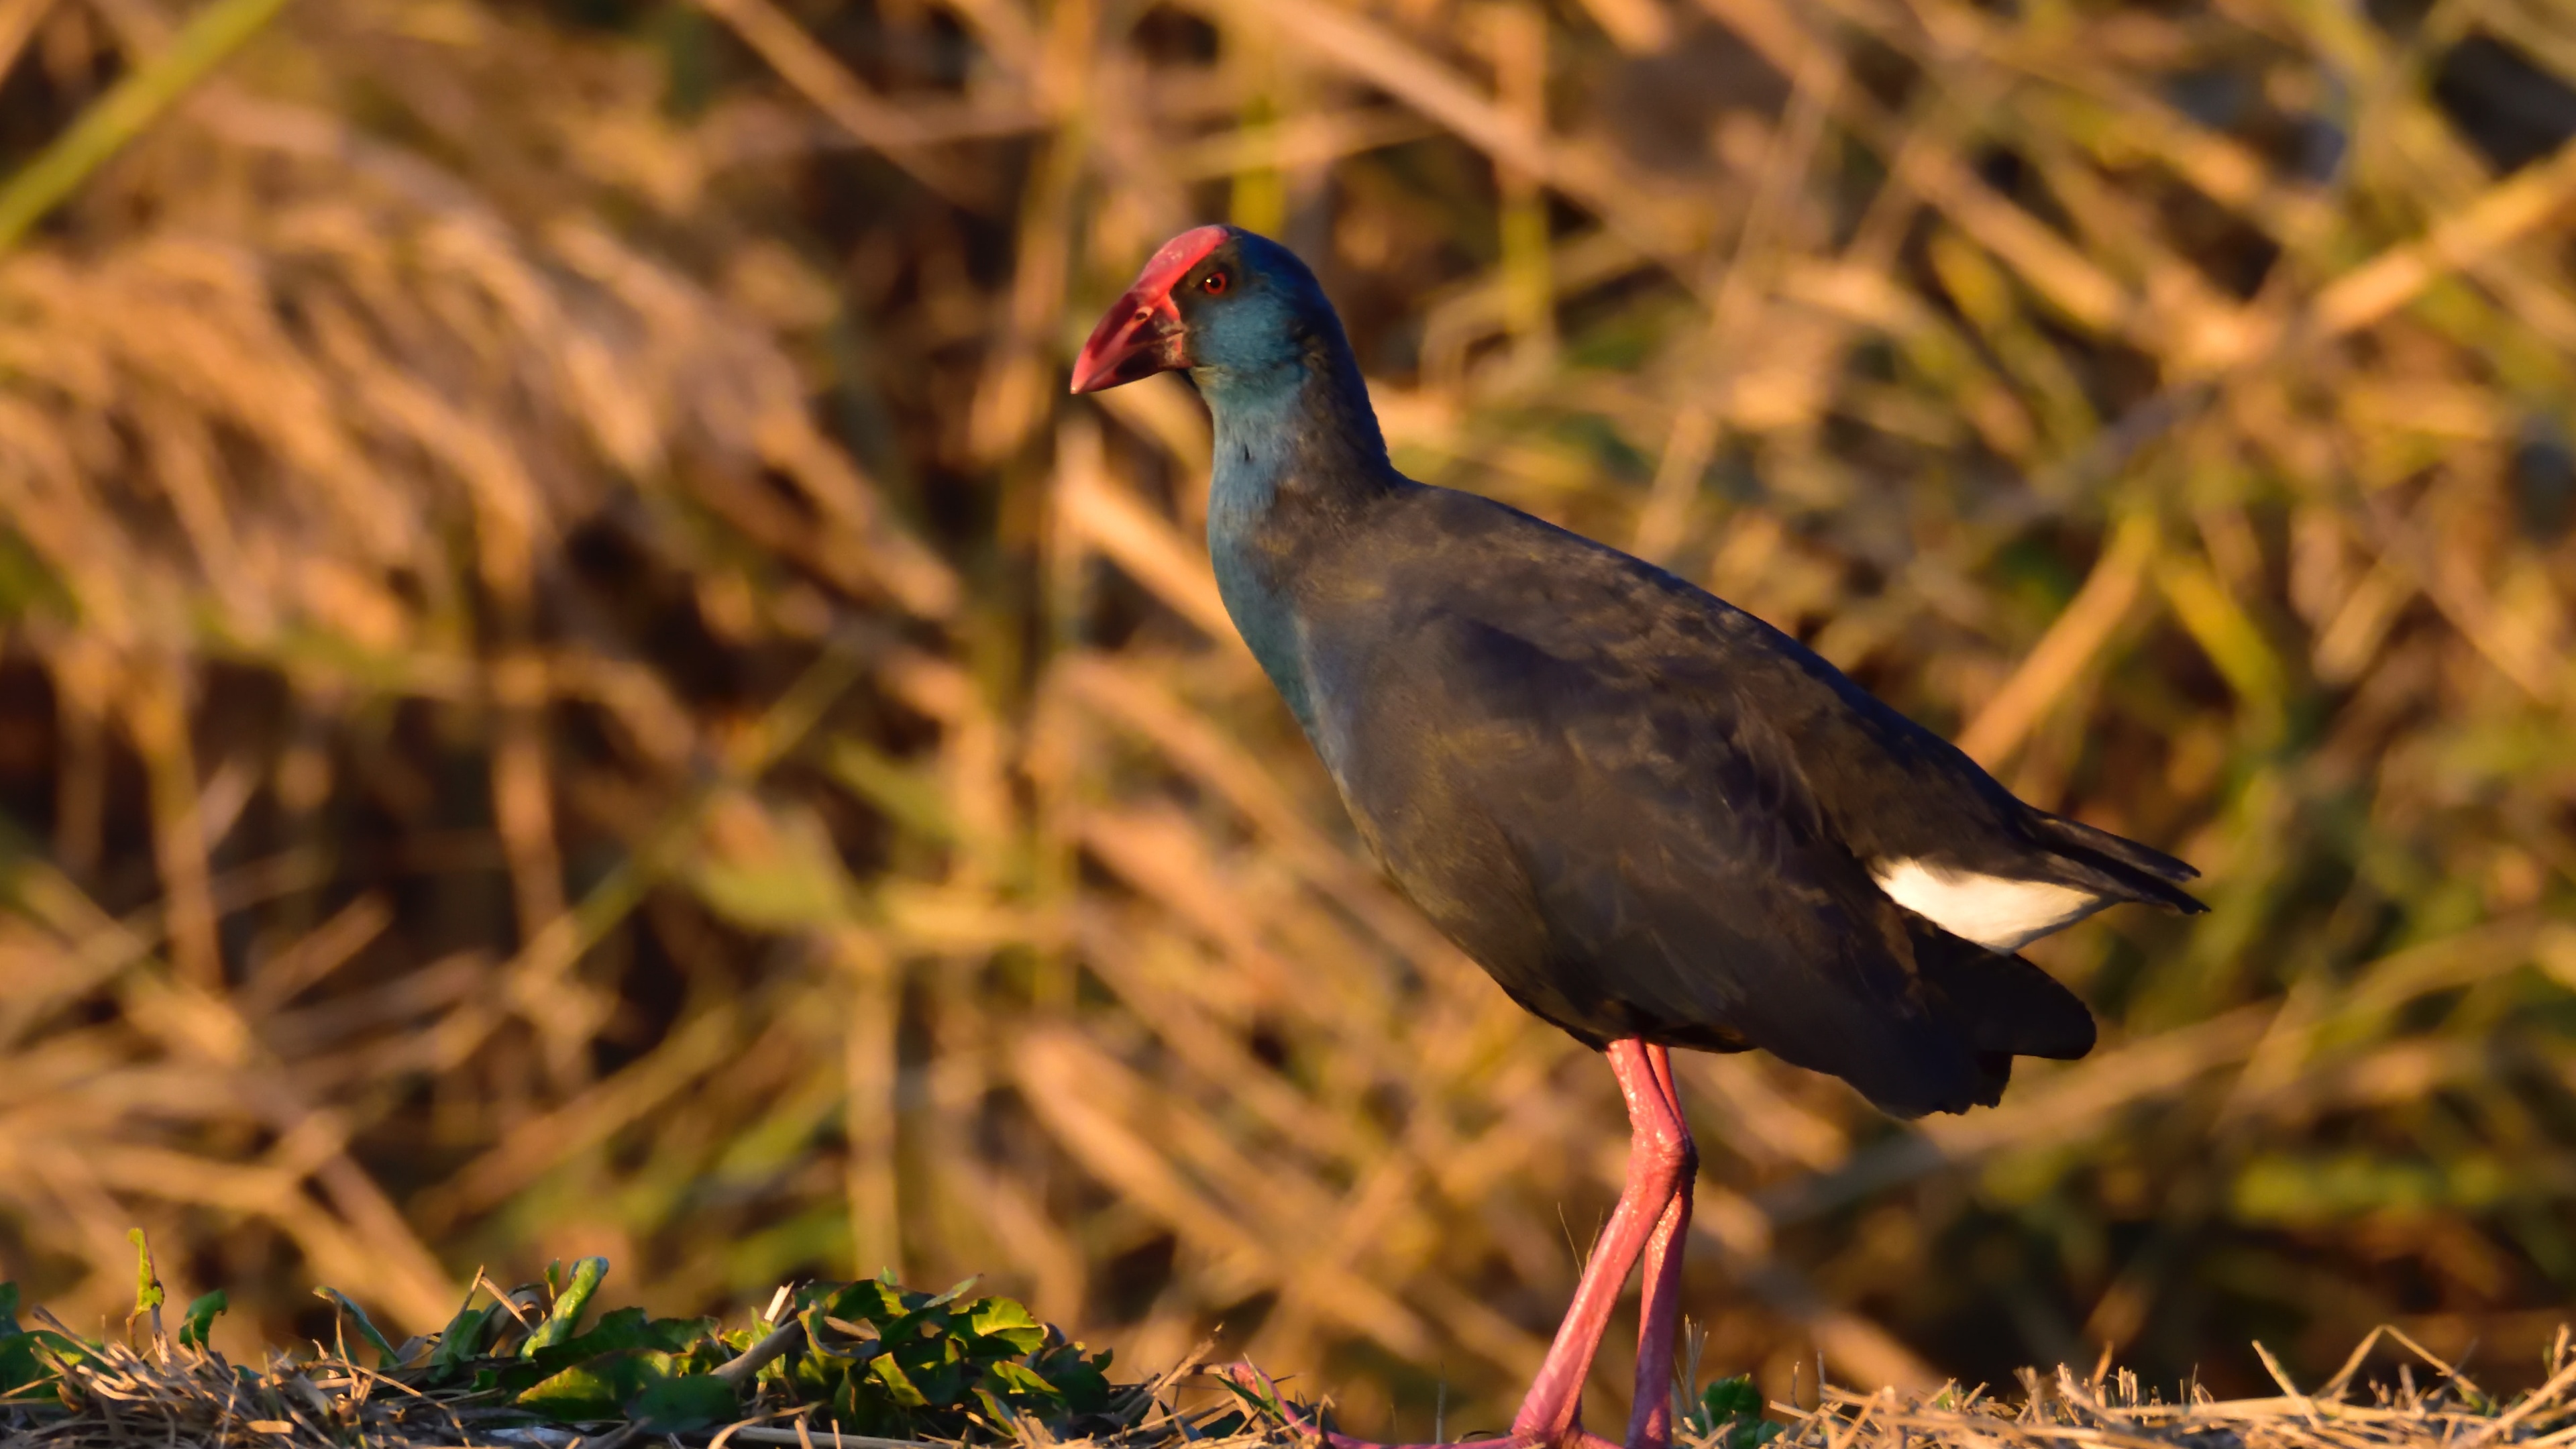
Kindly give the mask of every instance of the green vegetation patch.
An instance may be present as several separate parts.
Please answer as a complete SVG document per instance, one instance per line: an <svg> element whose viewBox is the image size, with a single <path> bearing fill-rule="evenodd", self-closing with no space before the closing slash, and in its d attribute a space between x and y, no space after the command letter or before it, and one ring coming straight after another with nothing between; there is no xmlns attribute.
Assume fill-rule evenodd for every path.
<svg viewBox="0 0 2576 1449"><path fill-rule="evenodd" d="M96 1419L105 1439L122 1437L139 1415L159 1441L363 1442L433 1436L444 1442L563 1443L524 1431L548 1427L631 1438L765 1424L816 1435L967 1443L1098 1437L1130 1430L1156 1406L1158 1386L1112 1384L1109 1352L1089 1350L1008 1297L971 1295L972 1281L933 1295L883 1279L782 1289L766 1314L729 1330L713 1318L655 1318L635 1306L591 1312L610 1265L599 1257L550 1268L545 1282L503 1291L484 1280L441 1331L394 1345L345 1294L318 1289L339 1315L339 1343L314 1361L276 1355L262 1368L231 1364L207 1346L209 1330L228 1302L220 1290L194 1300L169 1330L166 1294L138 1232L137 1300L123 1339L83 1337L39 1309L22 1325L17 1285L0 1283L0 1439L31 1430L77 1444L82 1419Z"/></svg>

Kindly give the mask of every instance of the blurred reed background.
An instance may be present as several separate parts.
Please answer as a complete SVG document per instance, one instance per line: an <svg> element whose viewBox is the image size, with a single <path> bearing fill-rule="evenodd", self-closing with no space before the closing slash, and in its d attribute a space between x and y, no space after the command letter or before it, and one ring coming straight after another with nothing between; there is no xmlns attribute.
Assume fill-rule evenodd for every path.
<svg viewBox="0 0 2576 1449"><path fill-rule="evenodd" d="M1071 347L1162 236L1212 217L1283 235L1315 263L1352 324L1401 462L1653 556L1796 633L2044 803L2183 853L2207 870L2205 919L2113 913L2035 951L2105 1022L2090 1061L2024 1065L2003 1108L1907 1127L1768 1059L1689 1058L1682 1077L1707 1154L1688 1290L1711 1371L1877 1384L2120 1353L2150 1379L2267 1393L2249 1338L2316 1375L2383 1319L2504 1386L2527 1380L2576 1290L2576 452L2576 5L2567 0L2252 0L2121 6L2089 0L853 0L0 0L0 152L23 167L127 78L177 95L191 19L258 31L0 261L0 1270L77 1324L121 1314L139 1221L178 1291L231 1288L219 1345L322 1331L321 1280L413 1331L442 1322L479 1264L506 1282L591 1251L664 1312L758 1302L784 1276L894 1269L933 1286L973 1271L1152 1370L1206 1334L1341 1398L1350 1425L1415 1435L1500 1421L1616 1188L1625 1134L1607 1072L1511 1005L1375 878L1305 747L1222 617L1201 554L1205 417L1179 379L1067 400Z"/></svg>

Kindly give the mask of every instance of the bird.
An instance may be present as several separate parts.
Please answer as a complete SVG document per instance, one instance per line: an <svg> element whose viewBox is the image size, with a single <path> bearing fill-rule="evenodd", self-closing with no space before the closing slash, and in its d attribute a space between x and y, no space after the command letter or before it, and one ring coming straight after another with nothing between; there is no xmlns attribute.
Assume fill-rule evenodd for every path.
<svg viewBox="0 0 2576 1449"><path fill-rule="evenodd" d="M2197 914L2192 867L2152 848L2022 802L1955 746L1881 701L1789 635L1668 571L1477 493L1416 482L1394 468L1341 320L1310 268L1283 244L1234 226L1201 225L1163 244L1088 336L1072 365L1071 392L1087 394L1171 370L1185 373L1212 415L1208 557L1226 612L1323 764L1361 840L1396 887L1518 1004L1607 1057L1631 1121L1624 1187L1510 1430L1484 1449L1608 1449L1580 1420L1582 1390L1617 1296L1643 1267L1637 1382L1625 1449L1666 1449L1681 1258L1698 1158L1674 1083L1671 1050L1760 1051L1846 1083L1900 1119L1999 1103L2016 1056L2075 1060L2095 1045L2095 1023L2081 999L2017 953L2030 942L2120 902ZM1296 1419L1331 1449L1364 1449L1363 1441Z"/></svg>

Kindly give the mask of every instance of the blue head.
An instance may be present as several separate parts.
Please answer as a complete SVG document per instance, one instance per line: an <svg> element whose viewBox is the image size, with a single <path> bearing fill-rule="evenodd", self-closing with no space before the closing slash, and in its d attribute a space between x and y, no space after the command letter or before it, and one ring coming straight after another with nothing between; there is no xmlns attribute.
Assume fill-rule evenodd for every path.
<svg viewBox="0 0 2576 1449"><path fill-rule="evenodd" d="M1094 330L1075 363L1072 392L1092 392L1170 370L1186 369L1214 414L1216 447L1208 512L1210 556L1221 596L1244 638L1308 732L1315 730L1293 595L1299 541L1331 533L1357 514L1353 504L1397 486L1363 383L1336 314L1307 266L1277 242L1236 228L1205 225L1166 242Z"/></svg>
<svg viewBox="0 0 2576 1449"><path fill-rule="evenodd" d="M1076 394L1116 386L1160 371L1186 369L1218 418L1220 428L1276 418L1285 426L1292 411L1382 459L1375 421L1337 314L1306 264L1279 243L1237 227L1198 227L1166 242L1096 327L1075 364L1072 389Z"/></svg>

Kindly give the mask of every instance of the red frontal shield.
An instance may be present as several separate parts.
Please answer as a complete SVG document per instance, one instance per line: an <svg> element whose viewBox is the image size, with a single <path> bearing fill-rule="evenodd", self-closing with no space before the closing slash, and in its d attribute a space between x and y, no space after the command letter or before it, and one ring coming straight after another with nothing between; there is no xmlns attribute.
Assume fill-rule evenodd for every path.
<svg viewBox="0 0 2576 1449"><path fill-rule="evenodd" d="M1186 337L1172 291L1182 277L1229 237L1227 228L1210 224L1187 231L1166 242L1145 265L1136 281L1101 318L1075 361L1070 390L1077 395L1120 385L1158 372L1187 366Z"/></svg>

